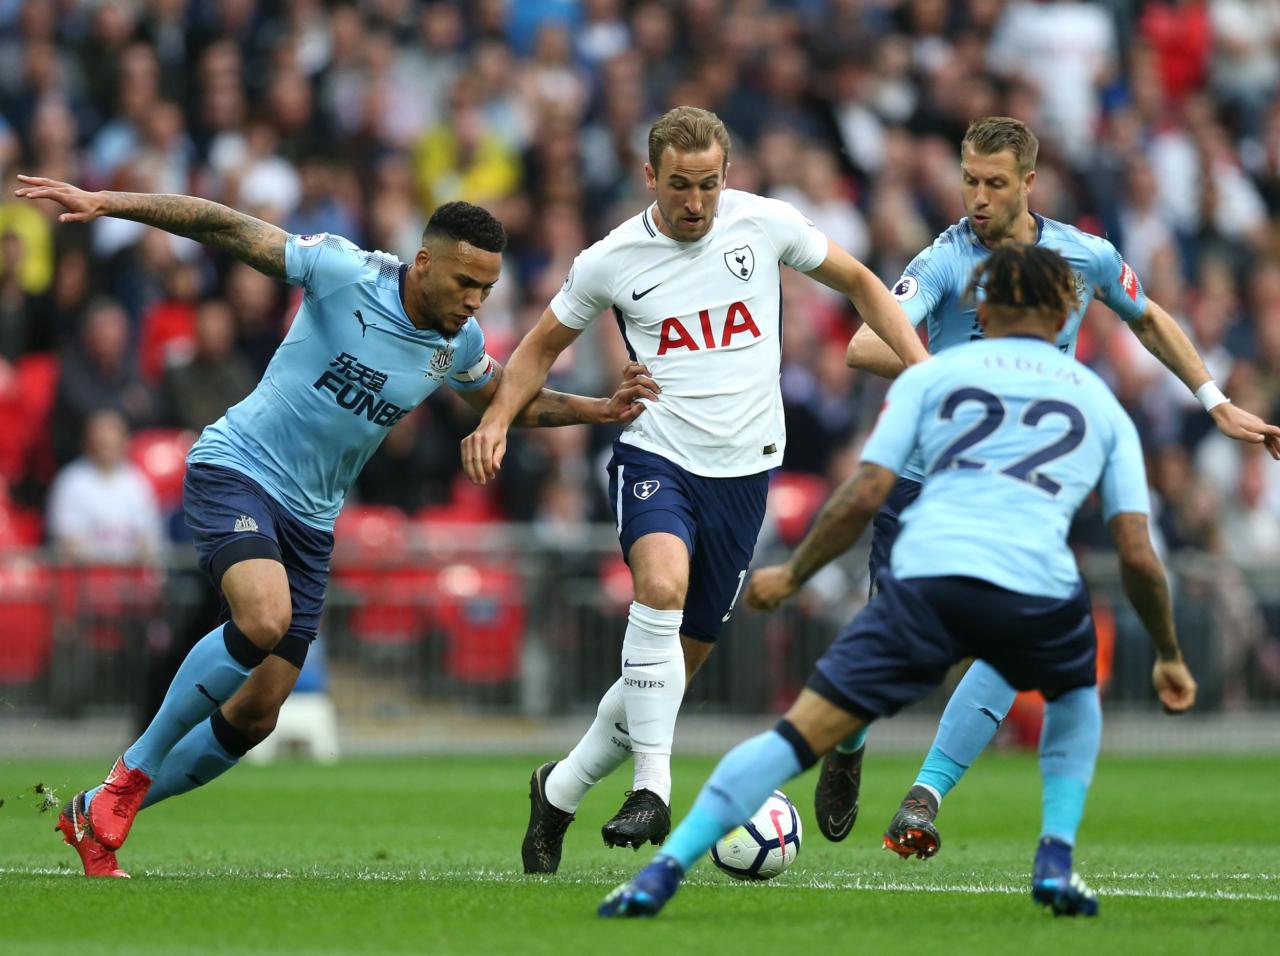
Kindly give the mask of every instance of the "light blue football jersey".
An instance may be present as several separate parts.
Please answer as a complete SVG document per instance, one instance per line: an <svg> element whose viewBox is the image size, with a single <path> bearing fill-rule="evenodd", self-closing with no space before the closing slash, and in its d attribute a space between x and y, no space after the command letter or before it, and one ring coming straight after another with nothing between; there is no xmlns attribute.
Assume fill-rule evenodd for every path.
<svg viewBox="0 0 1280 956"><path fill-rule="evenodd" d="M974 300L965 296L976 266L992 252L977 236L966 217L940 234L931 246L915 257L891 291L914 325L927 322L929 352L936 354L955 345L983 338ZM1079 306L1071 313L1057 341L1058 348L1067 355L1074 355L1080 325L1087 306L1095 296L1127 322L1140 318L1148 302L1139 279L1108 240L1035 214L1038 230L1037 244L1061 254L1074 271ZM919 481L923 475L923 463L917 458L908 463L901 475Z"/></svg>
<svg viewBox="0 0 1280 956"><path fill-rule="evenodd" d="M330 531L350 485L391 428L444 382L459 391L482 388L493 374L482 331L473 316L453 338L415 328L402 307L401 287L407 267L386 253L362 251L340 236L288 236L285 252L286 281L303 287L306 293L288 332L254 391L204 431L189 453L188 463L211 463L239 471L259 483L304 524Z"/></svg>
<svg viewBox="0 0 1280 956"><path fill-rule="evenodd" d="M920 452L927 466L920 495L904 512L890 562L894 575L901 578L956 575L980 578L1017 593L1064 598L1076 589L1080 574L1065 539L1074 513L1093 488L1098 485L1106 520L1121 512L1148 513L1148 493L1141 446L1135 425L1099 377L1080 363L1043 340L1018 336L966 343L905 371L891 387L879 420L861 458L899 473L912 453Z"/></svg>

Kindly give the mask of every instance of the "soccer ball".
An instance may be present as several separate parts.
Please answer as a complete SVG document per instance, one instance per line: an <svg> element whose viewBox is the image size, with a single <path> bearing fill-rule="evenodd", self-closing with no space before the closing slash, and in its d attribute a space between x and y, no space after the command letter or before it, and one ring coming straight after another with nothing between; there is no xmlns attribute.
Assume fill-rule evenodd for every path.
<svg viewBox="0 0 1280 956"><path fill-rule="evenodd" d="M747 823L721 838L713 847L710 854L713 863L720 869L734 878L744 880L767 880L778 876L794 862L800 850L802 831L801 822L796 808L782 792L774 791Z"/></svg>

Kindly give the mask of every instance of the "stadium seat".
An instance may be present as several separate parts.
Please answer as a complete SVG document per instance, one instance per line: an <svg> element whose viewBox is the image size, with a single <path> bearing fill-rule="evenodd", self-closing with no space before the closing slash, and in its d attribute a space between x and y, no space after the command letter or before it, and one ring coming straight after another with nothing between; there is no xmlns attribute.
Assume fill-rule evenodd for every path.
<svg viewBox="0 0 1280 956"><path fill-rule="evenodd" d="M458 562L442 568L437 579L438 601L435 611L435 623L445 640L444 670L447 676L462 683L488 685L511 683L517 677L526 618L522 578L511 565L496 562L480 563Z"/></svg>
<svg viewBox="0 0 1280 956"><path fill-rule="evenodd" d="M192 304L174 301L162 301L151 308L143 315L139 351L139 370L145 380L151 383L158 383L166 368L182 357L191 354L195 346L195 333L196 311Z"/></svg>
<svg viewBox="0 0 1280 956"><path fill-rule="evenodd" d="M48 668L53 642L54 596L53 577L47 568L23 559L0 562L0 684L26 684L41 678Z"/></svg>
<svg viewBox="0 0 1280 956"><path fill-rule="evenodd" d="M820 477L806 473L781 471L775 475L770 485L768 507L784 544L792 548L801 540L827 497L829 489L828 483Z"/></svg>
<svg viewBox="0 0 1280 956"><path fill-rule="evenodd" d="M411 565L408 544L408 519L400 509L391 506L351 505L341 513L335 526L334 588L352 604L348 625L353 636L364 645L384 648L413 646L421 642L427 631L434 578L432 571Z"/></svg>
<svg viewBox="0 0 1280 956"><path fill-rule="evenodd" d="M166 513L180 506L187 454L195 440L195 434L187 430L167 429L147 429L136 432L130 440L128 452L129 458L146 476L155 492L162 512Z"/></svg>
<svg viewBox="0 0 1280 956"><path fill-rule="evenodd" d="M57 469L57 464L53 458L51 434L48 427L60 373L59 357L51 354L31 354L19 359L15 367L18 383L21 420L26 429L23 445L24 474L33 475L44 483L51 481Z"/></svg>
<svg viewBox="0 0 1280 956"><path fill-rule="evenodd" d="M0 550L30 548L40 546L43 536L43 521L41 515L37 512L0 501Z"/></svg>

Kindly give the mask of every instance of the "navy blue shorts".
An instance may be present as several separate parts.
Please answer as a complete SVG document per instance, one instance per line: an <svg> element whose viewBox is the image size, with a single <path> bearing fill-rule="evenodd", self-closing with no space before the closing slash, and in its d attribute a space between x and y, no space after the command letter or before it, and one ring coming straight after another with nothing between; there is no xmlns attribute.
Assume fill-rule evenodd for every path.
<svg viewBox="0 0 1280 956"><path fill-rule="evenodd" d="M900 530L900 515L919 496L922 486L920 482L906 478L898 478L885 503L875 515L873 521L873 532L869 560L870 582L869 596L874 597L877 590L877 580L881 570L889 568L891 550Z"/></svg>
<svg viewBox="0 0 1280 956"><path fill-rule="evenodd" d="M274 652L300 667L308 644L315 639L325 596L333 546L333 534L303 524L262 487L238 471L210 464L193 464L188 467L184 481L183 505L185 521L193 534L200 565L219 589L226 570L237 562L253 558L275 559L284 565L290 589L292 616L290 628ZM229 619L229 609L224 596L222 604L222 619Z"/></svg>
<svg viewBox="0 0 1280 956"><path fill-rule="evenodd" d="M696 475L658 455L617 441L608 469L610 499L614 504L620 543L626 559L634 542L647 533L666 532L682 538L690 554L690 574L680 633L708 644L716 641L741 591L764 517L768 488L768 471L742 477L710 478Z"/></svg>
<svg viewBox="0 0 1280 956"><path fill-rule="evenodd" d="M888 570L881 570L876 597L847 625L817 664L807 686L836 705L866 720L889 716L928 694L942 681L952 664L972 656L988 662L1013 688L1057 693L1096 683L1096 638L1088 595L1083 584L1068 598L1037 597L1013 592L979 579L952 576L898 579Z"/></svg>

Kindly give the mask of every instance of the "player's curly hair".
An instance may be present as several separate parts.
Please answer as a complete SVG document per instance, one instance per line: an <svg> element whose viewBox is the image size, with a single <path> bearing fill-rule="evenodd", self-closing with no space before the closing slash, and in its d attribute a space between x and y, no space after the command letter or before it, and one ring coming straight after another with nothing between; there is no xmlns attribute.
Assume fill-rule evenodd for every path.
<svg viewBox="0 0 1280 956"><path fill-rule="evenodd" d="M1004 116L988 116L973 120L969 125L961 144L962 158L966 145L979 155L988 156L1007 150L1013 154L1018 172L1023 175L1035 168L1039 144L1038 139L1025 123L1013 118Z"/></svg>
<svg viewBox="0 0 1280 956"><path fill-rule="evenodd" d="M710 148L715 144L720 145L726 164L729 156L731 143L729 134L724 124L714 112L694 106L678 106L671 109L657 120L651 128L648 137L648 148L649 162L655 172L659 169L660 159L666 148L671 147L680 152L699 152Z"/></svg>
<svg viewBox="0 0 1280 956"><path fill-rule="evenodd" d="M452 201L439 206L430 217L423 234L424 245L432 238L447 238L457 242L465 242L485 251L500 253L506 249L507 236L502 225L493 215L483 208L463 201Z"/></svg>
<svg viewBox="0 0 1280 956"><path fill-rule="evenodd" d="M1028 313L1057 318L1064 316L1079 304L1074 270L1058 252L1040 246L1023 244L1001 245L976 267L967 291L968 297L973 301L981 288L986 306L1017 313Z"/></svg>

